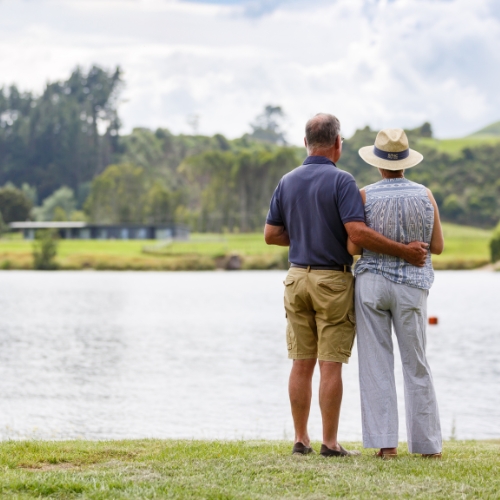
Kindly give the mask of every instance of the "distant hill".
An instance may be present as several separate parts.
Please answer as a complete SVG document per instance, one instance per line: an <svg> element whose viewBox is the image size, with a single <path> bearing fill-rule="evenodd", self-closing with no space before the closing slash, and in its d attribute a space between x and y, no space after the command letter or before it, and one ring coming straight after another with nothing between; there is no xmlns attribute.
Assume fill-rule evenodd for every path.
<svg viewBox="0 0 500 500"><path fill-rule="evenodd" d="M479 137L477 136L486 137L500 137L500 121L498 121L487 126L469 135L468 137Z"/></svg>
<svg viewBox="0 0 500 500"><path fill-rule="evenodd" d="M465 148L473 148L485 145L497 145L500 141L500 120L487 126L469 135L463 137L450 139L440 139L425 137L417 138L417 146L421 146L424 145L433 148L442 153L445 153L455 157L459 157Z"/></svg>

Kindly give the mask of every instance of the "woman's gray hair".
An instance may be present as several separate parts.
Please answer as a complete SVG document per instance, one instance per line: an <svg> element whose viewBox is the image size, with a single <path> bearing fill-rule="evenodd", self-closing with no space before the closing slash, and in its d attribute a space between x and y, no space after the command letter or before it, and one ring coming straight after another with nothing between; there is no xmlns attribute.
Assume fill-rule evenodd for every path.
<svg viewBox="0 0 500 500"><path fill-rule="evenodd" d="M330 114L322 113L318 113L306 123L305 134L308 148L324 148L333 146L340 132L340 122L336 117Z"/></svg>

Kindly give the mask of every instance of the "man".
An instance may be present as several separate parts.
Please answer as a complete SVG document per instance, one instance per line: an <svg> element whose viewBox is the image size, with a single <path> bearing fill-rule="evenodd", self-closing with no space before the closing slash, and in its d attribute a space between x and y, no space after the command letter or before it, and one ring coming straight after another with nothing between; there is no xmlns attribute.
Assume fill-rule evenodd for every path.
<svg viewBox="0 0 500 500"><path fill-rule="evenodd" d="M307 122L305 144L309 155L303 165L286 174L279 183L273 195L265 227L265 240L267 244L290 246L289 259L291 266L285 281L285 306L287 317L287 339L289 356L293 361L289 384L289 392L295 431L294 455L312 453L307 427L312 391L312 378L317 359L320 367L320 405L323 427L323 442L320 453L324 456L348 456L358 453L345 450L337 441L337 434L342 394L341 363L348 363L355 335L355 323L353 297L352 257L347 250L347 236L356 244L373 251L399 257L415 265L423 266L427 255L426 244L415 242L406 245L389 240L365 225L363 202L353 177L348 173L337 169L335 164L342 154L342 140L340 136L340 124L337 118L328 114L318 114Z"/></svg>

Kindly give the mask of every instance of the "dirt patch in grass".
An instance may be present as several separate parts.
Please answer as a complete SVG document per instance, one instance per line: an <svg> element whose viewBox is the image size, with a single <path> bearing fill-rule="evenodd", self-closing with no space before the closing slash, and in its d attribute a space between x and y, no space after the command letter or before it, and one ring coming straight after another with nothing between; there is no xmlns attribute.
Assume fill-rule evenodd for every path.
<svg viewBox="0 0 500 500"><path fill-rule="evenodd" d="M59 463L55 464L51 463L42 463L38 464L20 464L17 468L30 471L41 472L45 472L67 470L80 470L81 466L71 463Z"/></svg>

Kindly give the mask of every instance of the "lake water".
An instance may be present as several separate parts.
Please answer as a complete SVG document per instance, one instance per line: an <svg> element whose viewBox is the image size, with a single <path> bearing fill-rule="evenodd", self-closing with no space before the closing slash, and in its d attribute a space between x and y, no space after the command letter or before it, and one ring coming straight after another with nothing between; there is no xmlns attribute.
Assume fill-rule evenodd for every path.
<svg viewBox="0 0 500 500"><path fill-rule="evenodd" d="M90 439L157 438L292 439L293 431L287 392L287 380L291 362L286 358L285 321L282 300L284 271L159 273L153 272L60 272L12 271L0 273L0 439L36 438L47 439L86 438ZM435 380L444 438L500 438L500 273L470 272L438 272L429 297L429 314L439 317L439 324L428 328L428 355ZM339 440L361 440L361 430L356 350L350 363L344 367L344 391ZM321 440L320 416L315 397L310 422L311 438ZM400 405L401 440L405 440L402 381L399 362L396 367Z"/></svg>

